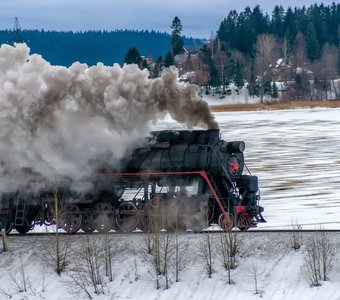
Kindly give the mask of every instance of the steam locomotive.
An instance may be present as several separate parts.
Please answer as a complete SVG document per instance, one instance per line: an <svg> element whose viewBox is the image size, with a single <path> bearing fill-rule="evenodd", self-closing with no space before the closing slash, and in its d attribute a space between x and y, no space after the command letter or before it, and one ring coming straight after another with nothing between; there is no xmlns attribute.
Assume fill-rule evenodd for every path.
<svg viewBox="0 0 340 300"><path fill-rule="evenodd" d="M262 216L263 208L259 205L260 197L257 177L249 174L242 174L245 168L244 157L245 143L241 141L226 142L220 138L220 133L218 129L188 131L190 130L172 131L168 130L152 132L146 142L120 163L120 169L108 166L99 170L91 179L93 187L85 193L73 192L65 183L54 187L41 186L37 189L20 191L0 195L0 227L9 232L14 228L21 234L25 234L36 225L54 225L72 234L80 230L89 233L94 231L105 232L112 230L130 232L135 230L150 231L163 229L170 230L201 230L211 224L217 224L224 230L230 230L235 227L244 230L254 227L260 222L265 222Z"/></svg>

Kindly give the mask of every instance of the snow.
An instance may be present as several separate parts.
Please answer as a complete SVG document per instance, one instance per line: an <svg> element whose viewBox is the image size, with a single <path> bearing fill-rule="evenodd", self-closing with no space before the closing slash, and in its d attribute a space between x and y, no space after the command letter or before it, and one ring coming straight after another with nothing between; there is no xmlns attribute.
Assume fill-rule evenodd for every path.
<svg viewBox="0 0 340 300"><path fill-rule="evenodd" d="M261 204L265 210L263 214L268 223L259 224L259 229L287 229L294 220L303 225L303 229L317 229L320 224L327 229L340 229L340 155L340 110L319 108L275 111L237 112L216 113L215 117L220 125L222 137L226 140L243 140L246 144L245 157L247 166L251 173L258 176L261 190ZM150 266L142 255L133 255L132 247L138 253L142 252L143 244L142 234L136 233L129 235L114 234L110 235L123 251L115 256L113 268L114 279L112 283L105 278L104 294L97 295L89 288L93 299L154 299L161 300L178 299L182 300L193 299L197 300L220 299L297 299L333 300L340 299L340 253L336 250L328 280L318 287L311 288L305 279L302 271L306 242L312 232L304 233L302 247L296 252L290 246L288 233L257 232L254 228L252 232L238 233L242 241L241 254L237 261L238 267L230 273L234 284L228 286L226 274L221 265L217 249L214 249L214 272L210 279L202 267L199 257L199 245L205 235L185 233L180 237L188 242L186 250L186 267L180 274L180 282L173 282L168 290L163 287L156 289ZM12 234L9 238L9 251L0 253L0 299L9 299L9 295L14 299L88 299L87 295L78 291L65 272L59 277L42 256L42 249L48 246L50 242L49 238L30 235L21 238ZM154 129L185 129L168 117L154 125ZM28 279L28 288L26 292L19 292L14 279L19 280L22 273L20 259ZM254 293L254 279L251 275L252 262L257 265L260 294ZM339 234L330 232L329 237L334 249L340 248ZM84 235L71 236L73 248ZM134 267L137 263L139 279L134 281ZM102 235L95 235L94 238L101 239ZM213 234L214 239L218 240L218 234Z"/></svg>
<svg viewBox="0 0 340 300"><path fill-rule="evenodd" d="M213 248L213 267L214 271L210 279L202 266L202 260L199 256L199 244L205 236L201 234L182 234L179 238L188 241L185 259L186 267L180 273L180 281L176 283L172 275L169 289L165 289L162 280L160 289L156 289L152 268L143 255L143 243L142 234L123 235L115 234L109 236L123 251L116 254L113 259L113 279L112 283L105 276L104 294L95 295L91 286L89 290L93 299L134 299L147 300L151 299L164 300L174 299L179 300L195 299L199 300L216 299L266 299L275 300L284 299L334 300L340 298L340 292L338 288L340 277L340 254L336 253L333 262L333 268L329 274L329 280L322 282L322 286L311 288L305 279L303 273L303 258L305 251L305 245L296 252L290 246L288 233L274 233L251 232L238 234L242 243L236 269L231 271L232 285L227 284L227 274L223 267L217 248ZM65 272L58 276L51 265L47 263L42 254L41 248L47 247L48 237L27 236L23 237L13 235L9 237L10 251L0 254L0 274L1 280L0 289L15 299L46 299L50 300L73 299L88 299L87 295L78 291L77 287ZM27 281L27 292L19 292L14 282L14 277L19 283L22 273L20 258L21 257ZM257 268L259 294L255 294L254 278L251 274L253 263ZM76 254L79 249L74 246L85 236L71 236L72 245L71 254ZM334 247L338 248L340 244L339 236L335 233L330 233L329 237ZM92 235L98 248L104 235ZM214 245L218 245L219 234L213 234ZM10 299L4 293L0 291L0 299ZM305 242L312 233L304 233L303 238ZM69 266L79 263L74 257ZM133 245L138 255L133 255L131 251ZM139 278L135 281L135 272Z"/></svg>

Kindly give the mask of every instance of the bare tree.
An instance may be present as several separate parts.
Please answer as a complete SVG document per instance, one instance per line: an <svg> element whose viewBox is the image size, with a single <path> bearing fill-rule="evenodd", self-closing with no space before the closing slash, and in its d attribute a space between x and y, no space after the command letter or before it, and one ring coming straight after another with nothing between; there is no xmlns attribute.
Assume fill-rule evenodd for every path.
<svg viewBox="0 0 340 300"><path fill-rule="evenodd" d="M199 242L199 249L200 251L199 258L201 262L203 267L206 271L208 275L209 278L211 278L213 271L214 273L213 266L213 254L214 244L213 235L208 231L202 235L202 239Z"/></svg>
<svg viewBox="0 0 340 300"><path fill-rule="evenodd" d="M113 260L119 250L118 244L114 241L113 235L111 235L108 233L106 233L102 241L102 245L104 254L105 270L105 275L108 277L109 281L113 281L113 277L112 268Z"/></svg>
<svg viewBox="0 0 340 300"><path fill-rule="evenodd" d="M321 269L322 280L324 281L328 280L328 273L331 268L333 259L334 251L333 246L330 241L327 232L323 230L320 230L318 234L318 244L320 248Z"/></svg>
<svg viewBox="0 0 340 300"><path fill-rule="evenodd" d="M236 263L237 255L239 252L241 244L240 235L238 234L234 231L228 230L229 231L222 232L220 235L220 250L219 252L221 256L223 264L223 267L227 270L228 280L228 284L232 284L231 275L231 270L236 269L237 265Z"/></svg>
<svg viewBox="0 0 340 300"><path fill-rule="evenodd" d="M309 63L306 52L306 42L304 36L301 32L298 32L295 39L295 46L293 50L293 57L292 62L295 69L298 68L307 68Z"/></svg>
<svg viewBox="0 0 340 300"><path fill-rule="evenodd" d="M255 70L259 79L259 85L260 91L261 103L263 103L263 98L265 91L265 81L267 80L271 81L270 68L272 64L273 60L272 54L276 44L275 38L271 35L267 34L262 34L258 36L256 44L255 68Z"/></svg>
<svg viewBox="0 0 340 300"><path fill-rule="evenodd" d="M290 234L290 239L291 247L295 250L296 250L300 249L302 242L302 237L301 233L302 229L302 226L303 225L299 224L297 220L292 220L290 226L289 224Z"/></svg>
<svg viewBox="0 0 340 300"><path fill-rule="evenodd" d="M139 254L136 249L134 243L132 243L131 250L131 254L133 258L133 262L131 263L129 262L130 269L126 276L127 277L129 278L130 283L132 283L132 280L130 275L130 271L132 271L134 275L134 277L133 279L135 282L139 280L141 276L139 272L138 263L137 258Z"/></svg>
<svg viewBox="0 0 340 300"><path fill-rule="evenodd" d="M42 249L42 253L46 260L48 264L52 264L52 265L59 276L63 271L64 271L68 263L68 256L71 244L70 237L65 235L61 236L59 233L59 229L60 217L63 211L63 207L60 200L59 194L57 189L55 189L53 206L51 203L49 209L50 220L55 224L55 232L50 235L49 239L49 243Z"/></svg>
<svg viewBox="0 0 340 300"><path fill-rule="evenodd" d="M98 241L92 236L86 235L82 240L80 244L80 248L74 253L73 260L73 264L67 274L72 280L80 290L84 292L91 298L91 295L89 291L89 286L93 288L95 294L104 294L103 276L100 271L100 267L102 266L103 262L101 258L102 254L100 251L100 247L98 247Z"/></svg>
<svg viewBox="0 0 340 300"><path fill-rule="evenodd" d="M226 52L222 49L220 41L218 39L217 44L217 48L214 53L213 56L213 60L217 68L218 73L220 77L220 80L222 88L222 94L224 95L226 92L225 88L225 84L227 76L228 71L231 66L230 61L228 57Z"/></svg>
<svg viewBox="0 0 340 300"><path fill-rule="evenodd" d="M177 230L175 233L174 248L175 246L175 259L174 264L175 262L175 278L176 282L179 282L179 277L180 271L184 270L185 264L185 260L187 252L188 246L188 240L185 240L183 237L179 236L179 234Z"/></svg>
<svg viewBox="0 0 340 300"><path fill-rule="evenodd" d="M307 239L304 260L303 272L306 280L312 286L317 286L321 285L320 281L326 281L328 278L328 273L331 267L334 251L326 232L320 228L320 229Z"/></svg>
<svg viewBox="0 0 340 300"><path fill-rule="evenodd" d="M11 278L15 285L19 293L20 292L26 292L29 284L30 284L28 275L27 275L23 265L22 256L20 252L19 256L20 260L20 269L18 273L18 277L15 275L11 275Z"/></svg>
<svg viewBox="0 0 340 300"><path fill-rule="evenodd" d="M286 65L290 64L289 63L291 50L290 47L288 40L289 39L285 36L283 41L282 48L284 63Z"/></svg>
<svg viewBox="0 0 340 300"><path fill-rule="evenodd" d="M173 236L167 231L162 234L160 241L160 248L161 268L161 273L164 277L165 281L165 287L167 290L170 286L170 279L171 273L170 268L172 259L173 251Z"/></svg>
<svg viewBox="0 0 340 300"><path fill-rule="evenodd" d="M259 288L258 284L259 278L262 274L264 272L259 272L258 267L256 263L252 258L251 260L251 267L249 269L249 275L254 281L254 288L255 294L262 294L262 292Z"/></svg>
<svg viewBox="0 0 340 300"><path fill-rule="evenodd" d="M161 255L160 250L161 252L160 230L161 228L160 221L156 213L150 208L149 212L148 217L144 225L145 229L144 230L146 233L143 234L143 240L144 250L143 257L152 268L151 273L155 281L156 288L158 289L161 287L160 276L162 275L161 270Z"/></svg>
<svg viewBox="0 0 340 300"><path fill-rule="evenodd" d="M11 293L1 288L0 289L1 294L2 293L10 299L12 298L12 297Z"/></svg>
<svg viewBox="0 0 340 300"><path fill-rule="evenodd" d="M313 70L315 75L314 86L321 94L316 96L319 99L328 99L328 92L334 90L335 98L338 98L339 93L333 79L337 78L338 53L338 51L336 47L329 44L324 45L322 53L322 57L311 66Z"/></svg>

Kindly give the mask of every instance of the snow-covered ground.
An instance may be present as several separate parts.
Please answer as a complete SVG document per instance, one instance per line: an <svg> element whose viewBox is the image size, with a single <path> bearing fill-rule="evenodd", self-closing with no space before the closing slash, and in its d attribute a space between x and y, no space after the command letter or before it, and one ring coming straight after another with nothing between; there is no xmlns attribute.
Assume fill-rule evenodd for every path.
<svg viewBox="0 0 340 300"><path fill-rule="evenodd" d="M264 216L268 223L259 225L260 229L287 228L292 221L298 221L306 229L315 229L320 224L327 229L340 229L340 134L340 109L299 109L295 110L215 113L215 116L220 125L222 137L226 140L243 140L246 144L245 154L247 166L251 172L259 177L262 200L261 204L265 209ZM340 299L339 285L340 281L340 253L335 251L332 270L329 274L329 281L323 282L320 287L310 288L303 275L302 269L305 243L299 251L292 250L289 243L289 235L284 233L274 233L250 232L240 234L243 241L241 256L238 260L238 268L232 271L233 285L226 284L226 274L222 267L216 249L214 256L214 274L209 279L198 258L199 245L202 235L187 234L183 238L188 241L187 256L187 266L180 275L180 282L172 284L169 289L156 289L150 271L151 267L142 256L132 255L131 246L138 250L144 246L140 234L130 235L114 235L114 239L125 248L125 252L115 257L113 282L107 282L104 288L105 294L95 295L93 289L89 289L94 299L155 299L160 300L185 299L257 299L261 297L265 299ZM49 242L45 237L44 241L31 235L20 239L14 235L9 237L9 252L0 253L0 299L46 299L88 299L86 294L78 292L74 284L70 284L70 279L65 273L58 277L51 267L41 257L41 251ZM154 125L154 129L185 129L169 118ZM27 292L19 292L15 282L19 282L22 273L20 258L28 280ZM258 283L261 294L254 295L254 279L251 274L252 262L256 264L258 272ZM336 250L340 247L340 236L332 232L329 236ZM133 280L137 265L139 280ZM72 237L74 245L80 237ZM310 233L304 233L304 241Z"/></svg>
<svg viewBox="0 0 340 300"><path fill-rule="evenodd" d="M203 260L200 256L200 244L207 235L197 234L185 234L179 238L187 243L183 260L185 267L180 273L180 281L175 283L173 269L170 265L170 287L165 290L164 277L160 276L160 282L161 288L156 289L155 276L154 270L145 253L145 243L141 234L136 233L131 235L110 235L114 242L124 252L119 252L113 256L113 279L111 283L105 275L105 269L101 260L100 265L100 270L104 285L98 287L103 289L103 294L95 294L90 282L87 286L88 291L93 299L148 300L186 300L190 299L201 300L231 299L235 300L256 299L278 300L285 299L332 300L340 299L339 285L340 281L340 253L336 251L332 265L332 269L328 274L329 280L320 282L322 286L311 288L303 276L303 270L306 240L314 233L303 233L303 246L298 251L294 251L291 247L288 233L273 233L251 232L238 234L241 245L237 261L237 268L231 271L231 279L234 284L228 285L227 273L222 266L222 261L217 248L219 244L219 236L214 233L212 266L214 271L210 279L202 265ZM42 253L42 249L50 247L51 241L46 237L27 236L23 237L12 235L9 239L9 252L0 253L0 299L31 300L45 299L50 300L89 299L86 293L82 292L67 273L73 274L71 269L85 261L73 257L79 253L80 239L85 239L85 235L71 236L70 261L67 271L58 276ZM330 241L335 249L340 248L340 239L337 233L329 233ZM97 249L101 248L102 235L92 236ZM23 274L26 279L26 292L19 292L19 288L23 286L22 281ZM258 294L255 294L254 265L256 270Z"/></svg>

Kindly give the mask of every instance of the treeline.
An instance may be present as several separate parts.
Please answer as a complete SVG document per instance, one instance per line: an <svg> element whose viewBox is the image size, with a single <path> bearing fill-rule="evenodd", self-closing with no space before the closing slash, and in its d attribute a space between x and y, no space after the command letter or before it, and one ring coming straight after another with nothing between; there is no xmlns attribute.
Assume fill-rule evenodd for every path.
<svg viewBox="0 0 340 300"><path fill-rule="evenodd" d="M247 7L240 14L233 9L221 23L215 37L200 51L196 65L200 64L201 73L207 72L202 78L207 78L207 83L214 86L222 85L225 93L225 86L232 82L241 89L246 81L250 95L260 95L262 100L266 94L277 98L279 94L278 88L282 91L282 96L291 99L340 98L340 87L335 84L334 79L340 76L340 4L333 4L329 6L315 4L309 7L283 9L283 6L274 6L271 16L263 13L259 5L253 8ZM284 84L275 85L279 81Z"/></svg>
<svg viewBox="0 0 340 300"><path fill-rule="evenodd" d="M102 62L106 65L111 65L114 63L123 63L124 57L129 48L135 47L138 48L141 54L145 56L151 55L155 57L163 56L169 51L171 38L169 34L163 32L149 31L126 30L106 31L63 32L39 30L23 30L20 35L12 30L0 30L0 44L7 43L12 45L14 41L27 43L31 50L31 53L38 53L45 59L54 65L59 65L68 66L77 61L90 65L94 65L98 62ZM188 44L200 43L200 41L192 38L185 38L185 42Z"/></svg>
<svg viewBox="0 0 340 300"><path fill-rule="evenodd" d="M273 11L271 17L261 11L260 6L255 6L252 11L248 6L243 12L238 13L234 10L229 12L228 16L221 23L217 33L217 37L231 48L239 51L245 55L253 55L254 47L258 36L265 33L271 34L281 43L286 39L288 48L293 51L297 36L300 32L305 38L306 42L306 51L308 59L312 61L320 58L322 48L326 43L337 46L339 45L340 37L339 33L340 15L340 4L333 3L331 6L319 5L316 4L307 8L303 6L302 8L289 8L285 11L282 6L275 6Z"/></svg>

